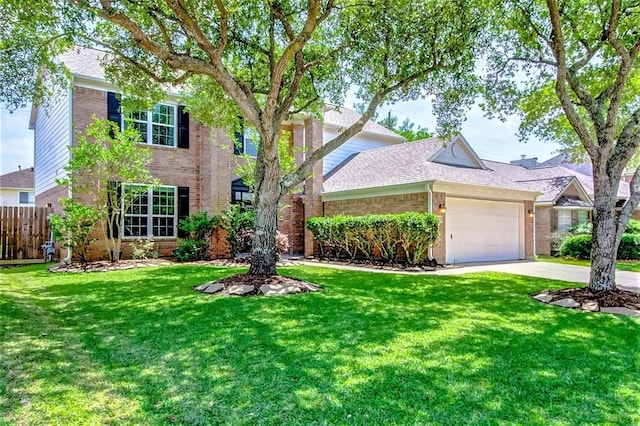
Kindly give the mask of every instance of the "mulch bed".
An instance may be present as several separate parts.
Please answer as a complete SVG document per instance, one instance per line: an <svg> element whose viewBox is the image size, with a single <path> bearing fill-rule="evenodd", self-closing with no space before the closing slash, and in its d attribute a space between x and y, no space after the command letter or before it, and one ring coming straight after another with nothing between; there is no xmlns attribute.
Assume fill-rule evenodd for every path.
<svg viewBox="0 0 640 426"><path fill-rule="evenodd" d="M253 286L253 290L249 292L242 294L242 296L261 296L263 295L260 289L261 285L282 286L294 286L300 289L297 293L305 293L318 290L321 288L308 282L289 277L278 275L271 275L265 276L249 274L238 274L215 281L215 284L220 284L225 287L215 294L220 294L231 295L230 289L239 286Z"/></svg>
<svg viewBox="0 0 640 426"><path fill-rule="evenodd" d="M548 294L552 296L551 302L563 299L570 298L581 304L588 302L593 302L597 303L599 308L608 307L624 307L635 310L640 309L640 294L623 290L604 291L596 293L592 292L588 287L583 288L568 288L552 291L548 291Z"/></svg>

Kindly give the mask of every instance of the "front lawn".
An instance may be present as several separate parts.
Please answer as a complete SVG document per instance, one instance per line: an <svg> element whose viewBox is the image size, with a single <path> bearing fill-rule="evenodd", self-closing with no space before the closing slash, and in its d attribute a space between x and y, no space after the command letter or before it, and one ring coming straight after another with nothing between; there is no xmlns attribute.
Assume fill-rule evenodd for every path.
<svg viewBox="0 0 640 426"><path fill-rule="evenodd" d="M587 260L583 260L568 258L561 257L543 256L537 256L536 260L544 262L548 262L589 267L591 263ZM616 270L623 271L640 272L640 261L616 261Z"/></svg>
<svg viewBox="0 0 640 426"><path fill-rule="evenodd" d="M207 296L190 290L192 286L237 272L233 269L209 266L182 265L103 273L51 274L39 266L0 271L0 424L383 424L640 424L640 319L564 309L535 302L526 295L539 289L567 287L568 283L492 273L456 276L415 276L345 271L311 267L281 268L281 273L323 285L323 292L275 298L260 297L244 298Z"/></svg>

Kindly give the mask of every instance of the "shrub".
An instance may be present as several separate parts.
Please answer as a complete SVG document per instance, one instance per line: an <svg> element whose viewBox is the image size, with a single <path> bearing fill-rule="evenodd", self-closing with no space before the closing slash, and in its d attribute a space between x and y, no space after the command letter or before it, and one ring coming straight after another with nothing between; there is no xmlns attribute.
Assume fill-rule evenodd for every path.
<svg viewBox="0 0 640 426"><path fill-rule="evenodd" d="M387 262L398 261L398 247L403 247L406 259L410 264L420 264L427 258L427 250L437 240L439 223L438 218L432 214L408 212L400 214L353 216L338 215L331 217L317 217L308 219L306 223L308 228L314 235L320 246L321 255L325 255L326 248L332 249L334 256L345 256L352 260L358 255L370 259L377 253Z"/></svg>
<svg viewBox="0 0 640 426"><path fill-rule="evenodd" d="M567 256L580 259L590 259L592 240L591 235L583 234L570 236L564 240L560 246L559 252L561 256Z"/></svg>
<svg viewBox="0 0 640 426"><path fill-rule="evenodd" d="M630 234L640 234L640 220L630 219L628 223L626 230L625 228L625 233Z"/></svg>
<svg viewBox="0 0 640 426"><path fill-rule="evenodd" d="M239 253L241 249L247 249L245 240L249 234L247 231L253 229L255 214L253 210L248 210L239 205L235 204L230 206L228 210L223 213L221 223L221 227L227 231L227 241L229 245L231 257L235 257Z"/></svg>
<svg viewBox="0 0 640 426"><path fill-rule="evenodd" d="M284 234L279 231L276 231L276 245L277 251L279 254L283 254L288 252L290 247L288 236Z"/></svg>
<svg viewBox="0 0 640 426"><path fill-rule="evenodd" d="M158 258L158 253L155 249L155 243L152 239L149 238L145 239L139 239L129 244L132 252L132 259L141 259Z"/></svg>
<svg viewBox="0 0 640 426"><path fill-rule="evenodd" d="M174 254L177 260L182 261L204 260L209 259L210 246L208 241L202 240L185 239L179 242Z"/></svg>
<svg viewBox="0 0 640 426"><path fill-rule="evenodd" d="M635 234L625 233L622 237L621 242L617 254L617 258L620 260L640 260L640 233Z"/></svg>
<svg viewBox="0 0 640 426"><path fill-rule="evenodd" d="M188 234L188 238L194 240L205 240L209 239L211 235L219 226L221 219L219 216L215 216L209 217L207 212L199 212L190 215L186 218L181 220L179 224L179 228Z"/></svg>
<svg viewBox="0 0 640 426"><path fill-rule="evenodd" d="M585 222L583 222L576 225L570 227L567 231L568 232L573 235L584 234L591 234L592 230L592 223L589 221Z"/></svg>
<svg viewBox="0 0 640 426"><path fill-rule="evenodd" d="M591 235L582 234L569 237L564 241L560 249L560 255L583 259L590 259L592 240ZM617 260L640 260L640 234L623 234L620 245L618 249L617 256Z"/></svg>
<svg viewBox="0 0 640 426"><path fill-rule="evenodd" d="M71 199L61 199L64 215L53 214L49 217L55 240L61 242L62 246L69 248L76 254L82 264L86 263L86 257L90 244L97 239L91 236L93 229L101 217L99 211L91 207L75 202Z"/></svg>

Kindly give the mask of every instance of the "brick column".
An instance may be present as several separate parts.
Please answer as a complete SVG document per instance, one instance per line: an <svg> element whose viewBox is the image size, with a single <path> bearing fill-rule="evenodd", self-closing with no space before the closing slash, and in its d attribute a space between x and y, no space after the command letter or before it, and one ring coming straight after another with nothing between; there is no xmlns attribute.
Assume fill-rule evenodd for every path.
<svg viewBox="0 0 640 426"><path fill-rule="evenodd" d="M305 220L311 217L322 216L322 201L320 195L323 183L323 161L319 160L313 167L313 174L305 182L304 205L304 216ZM320 121L309 118L305 120L305 144L307 156L322 146L323 142L322 125ZM313 238L313 234L304 227L304 256L311 256L318 251L316 242Z"/></svg>

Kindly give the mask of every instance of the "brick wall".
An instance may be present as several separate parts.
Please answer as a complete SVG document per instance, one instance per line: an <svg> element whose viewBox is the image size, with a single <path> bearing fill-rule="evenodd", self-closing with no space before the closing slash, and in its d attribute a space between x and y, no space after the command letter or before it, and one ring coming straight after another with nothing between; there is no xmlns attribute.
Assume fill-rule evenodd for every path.
<svg viewBox="0 0 640 426"><path fill-rule="evenodd" d="M550 235L552 228L551 222L552 218L552 207L547 207L537 206L535 212L535 243L536 255L549 255L551 250L550 239ZM556 229L557 227L557 215L556 217Z"/></svg>
<svg viewBox="0 0 640 426"><path fill-rule="evenodd" d="M319 160L313 167L312 172L312 176L305 181L305 189L303 201L304 211L304 219L322 215L322 201L320 195L323 183L323 161ZM304 136L306 149L309 154L322 146L323 142L322 123L314 118L305 120ZM313 238L313 234L304 227L304 256L311 256L317 252L317 244Z"/></svg>

